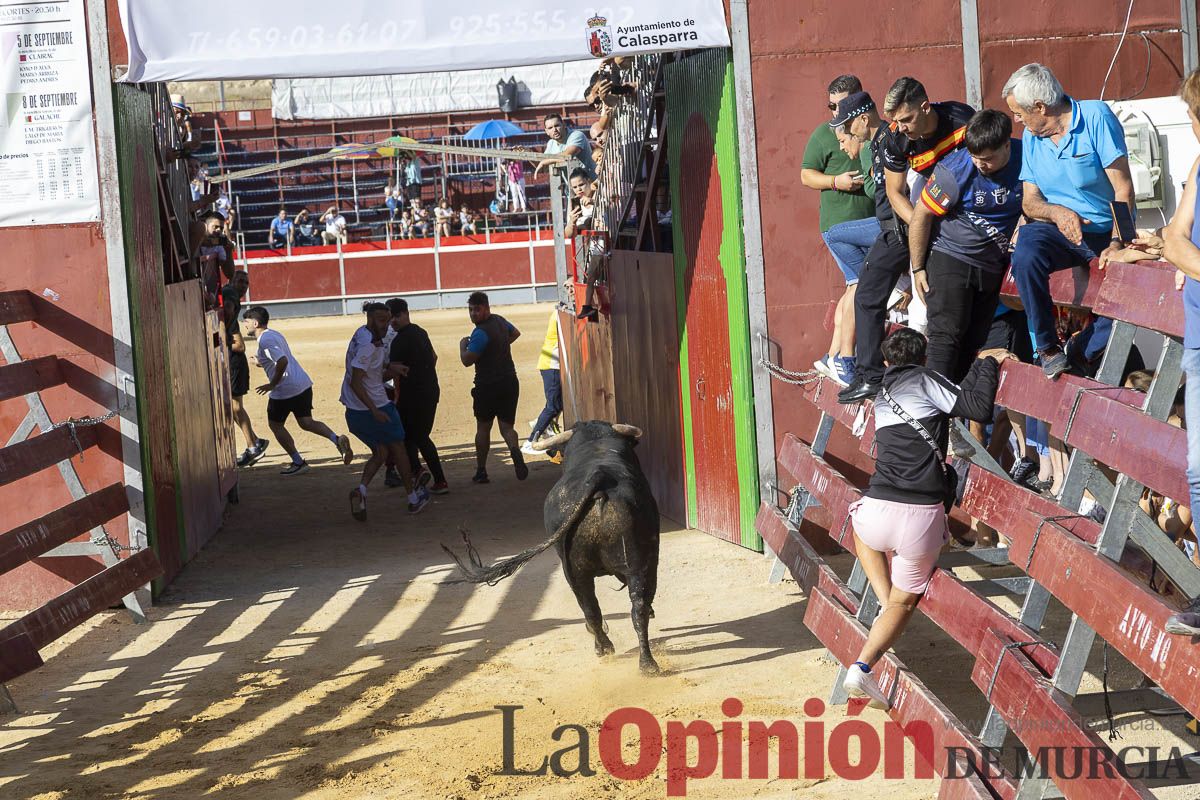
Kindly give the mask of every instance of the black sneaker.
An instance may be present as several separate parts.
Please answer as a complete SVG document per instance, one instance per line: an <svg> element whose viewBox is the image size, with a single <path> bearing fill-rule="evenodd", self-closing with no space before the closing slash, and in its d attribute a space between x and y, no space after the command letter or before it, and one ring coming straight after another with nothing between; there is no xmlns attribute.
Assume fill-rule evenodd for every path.
<svg viewBox="0 0 1200 800"><path fill-rule="evenodd" d="M868 399L874 399L881 388L881 384L867 381L861 378L857 378L850 386L840 391L838 395L838 402L842 404L853 404L862 402Z"/></svg>
<svg viewBox="0 0 1200 800"><path fill-rule="evenodd" d="M307 473L310 469L309 465L305 462L298 463L292 462L281 470L279 474L287 476L299 475Z"/></svg>
<svg viewBox="0 0 1200 800"><path fill-rule="evenodd" d="M393 488L403 486L403 480L397 469L394 467L389 467L386 471L384 481L386 487Z"/></svg>
<svg viewBox="0 0 1200 800"><path fill-rule="evenodd" d="M245 449L237 459L236 464L239 467L248 467L253 461L253 455L251 449Z"/></svg>
<svg viewBox="0 0 1200 800"><path fill-rule="evenodd" d="M1038 467L1034 462L1027 458L1023 457L1014 464L1009 473L1012 480L1019 485L1027 486L1031 478L1036 479Z"/></svg>
<svg viewBox="0 0 1200 800"><path fill-rule="evenodd" d="M529 470L519 449L510 451L516 476L519 481L523 481L529 476Z"/></svg>
<svg viewBox="0 0 1200 800"><path fill-rule="evenodd" d="M481 469L477 470L472 478L472 482L479 484L484 484L491 483L486 469Z"/></svg>
<svg viewBox="0 0 1200 800"><path fill-rule="evenodd" d="M1070 363L1068 358L1060 347L1055 346L1040 352L1040 356L1043 374L1049 379L1054 380L1070 368Z"/></svg>
<svg viewBox="0 0 1200 800"><path fill-rule="evenodd" d="M432 475L427 468L422 467L415 477L414 482L417 487L426 487L432 480Z"/></svg>
<svg viewBox="0 0 1200 800"><path fill-rule="evenodd" d="M583 305L577 315L577 319L585 319L592 322L598 321L598 310L592 306L588 305Z"/></svg>
<svg viewBox="0 0 1200 800"><path fill-rule="evenodd" d="M245 450L238 462L238 466L249 466L254 464L263 458L266 450L270 443L269 440L259 438L256 442L255 447Z"/></svg>

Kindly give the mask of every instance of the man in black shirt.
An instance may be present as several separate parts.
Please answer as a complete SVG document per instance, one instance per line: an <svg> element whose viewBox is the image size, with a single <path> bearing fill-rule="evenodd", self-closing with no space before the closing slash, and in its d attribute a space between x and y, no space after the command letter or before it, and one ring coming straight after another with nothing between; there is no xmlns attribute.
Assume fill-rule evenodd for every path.
<svg viewBox="0 0 1200 800"><path fill-rule="evenodd" d="M874 158L883 180L876 176L877 193L882 190L886 200L886 212L877 195L877 214L883 230L867 257L855 296L856 350L857 375L854 382L838 394L841 403L856 403L875 396L878 392L884 368L880 347L886 322L887 301L901 276L909 267L907 226L913 212L906 177L909 168L926 179L944 155L964 146L965 128L974 111L969 105L953 101L930 103L923 85L912 77L903 77L894 82L885 99L884 112L893 122L875 141Z"/></svg>
<svg viewBox="0 0 1200 800"><path fill-rule="evenodd" d="M436 371L437 355L425 330L411 322L407 302L399 298L393 298L386 303L392 314L391 326L394 333L390 347L389 362L404 364L408 373L394 378L396 405L405 433L405 447L415 480L421 482L421 455L433 480L428 490L433 494L447 494L448 487L436 445L430 439L440 397L440 388ZM389 468L385 481L390 487L393 468ZM402 486L402 480L398 472L394 479Z"/></svg>
<svg viewBox="0 0 1200 800"><path fill-rule="evenodd" d="M477 424L475 443L478 469L472 479L476 483L489 483L486 462L490 446L493 420L497 421L502 437L508 446L518 480L526 480L529 472L520 450L519 438L514 426L519 394L519 384L510 346L520 335L520 331L502 316L491 313L488 296L482 292L473 292L468 299L469 316L475 327L471 335L460 340L460 361L465 366L474 366L473 409Z"/></svg>
<svg viewBox="0 0 1200 800"><path fill-rule="evenodd" d="M221 288L221 306L228 350L233 420L245 439L246 448L237 460L237 467L248 467L262 458L270 441L257 437L243 403L243 398L249 391L249 366L239 322L241 302L249 287L248 273L242 269L233 273L232 281Z"/></svg>

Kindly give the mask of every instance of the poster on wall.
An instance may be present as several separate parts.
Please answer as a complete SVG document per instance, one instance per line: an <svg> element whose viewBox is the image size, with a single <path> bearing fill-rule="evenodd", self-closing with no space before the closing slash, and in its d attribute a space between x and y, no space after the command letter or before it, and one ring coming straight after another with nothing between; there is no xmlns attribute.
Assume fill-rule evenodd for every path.
<svg viewBox="0 0 1200 800"><path fill-rule="evenodd" d="M92 101L83 0L46 0L36 3L0 0L0 58L4 91L0 92L0 213L0 226L16 226L89 222L99 220L100 210L92 112Z"/></svg>

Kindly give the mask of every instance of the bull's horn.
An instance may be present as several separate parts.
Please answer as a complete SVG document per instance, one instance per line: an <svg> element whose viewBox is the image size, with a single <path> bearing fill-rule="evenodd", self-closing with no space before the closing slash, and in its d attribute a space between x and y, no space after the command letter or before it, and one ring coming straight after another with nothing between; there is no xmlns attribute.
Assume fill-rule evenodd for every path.
<svg viewBox="0 0 1200 800"><path fill-rule="evenodd" d="M539 451L545 451L551 449L556 449L564 445L573 435L575 429L569 429L560 433L548 438L543 438L532 444L532 449Z"/></svg>
<svg viewBox="0 0 1200 800"><path fill-rule="evenodd" d="M620 435L628 436L638 440L642 435L642 430L635 426L619 423L617 423L612 425L614 432Z"/></svg>

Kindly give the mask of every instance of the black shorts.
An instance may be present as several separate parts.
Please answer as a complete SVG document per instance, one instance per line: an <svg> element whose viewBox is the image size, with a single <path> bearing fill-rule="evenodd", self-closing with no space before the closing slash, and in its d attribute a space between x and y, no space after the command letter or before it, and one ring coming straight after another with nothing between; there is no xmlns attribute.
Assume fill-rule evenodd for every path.
<svg viewBox="0 0 1200 800"><path fill-rule="evenodd" d="M514 424L519 395L519 382L515 375L502 381L476 386L472 390L474 417L479 420L490 421L494 418L510 424Z"/></svg>
<svg viewBox="0 0 1200 800"><path fill-rule="evenodd" d="M230 365L231 393L233 397L241 397L249 392L249 367L247 358L244 352L238 352L230 351Z"/></svg>
<svg viewBox="0 0 1200 800"><path fill-rule="evenodd" d="M296 396L284 399L269 399L267 406L267 416L269 421L281 423L286 422L290 414L294 414L298 420L312 417L313 391L311 386Z"/></svg>

